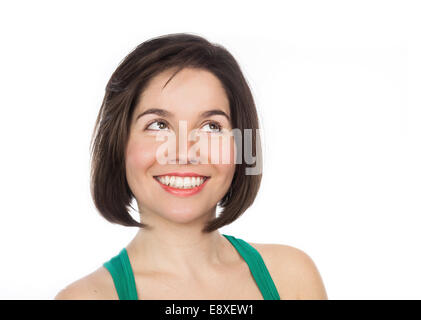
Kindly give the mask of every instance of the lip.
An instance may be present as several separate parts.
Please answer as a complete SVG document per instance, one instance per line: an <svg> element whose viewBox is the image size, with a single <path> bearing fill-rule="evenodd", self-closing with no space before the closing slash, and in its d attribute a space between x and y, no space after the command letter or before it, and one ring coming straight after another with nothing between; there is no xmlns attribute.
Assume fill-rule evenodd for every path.
<svg viewBox="0 0 421 320"><path fill-rule="evenodd" d="M156 175L159 176L177 176L184 177L188 176L195 177L204 177L209 178L209 177L204 175L200 175L196 173L192 172L172 172L164 174L160 175Z"/></svg>
<svg viewBox="0 0 421 320"><path fill-rule="evenodd" d="M154 176L154 180L166 191L174 195L182 197L186 197L194 195L200 192L204 187L207 183L210 178L210 177L205 176L192 173L169 173L167 174L161 176L163 176L167 175L180 176L194 176L205 177L205 181L199 186L193 187L195 188L185 189L179 189L171 187L161 183L157 178L159 176Z"/></svg>

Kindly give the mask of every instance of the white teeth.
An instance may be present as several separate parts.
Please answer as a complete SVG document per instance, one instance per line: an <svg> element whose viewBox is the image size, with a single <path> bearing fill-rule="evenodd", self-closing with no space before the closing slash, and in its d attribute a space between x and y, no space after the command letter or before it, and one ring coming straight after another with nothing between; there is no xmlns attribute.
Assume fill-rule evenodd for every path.
<svg viewBox="0 0 421 320"><path fill-rule="evenodd" d="M159 176L158 179L161 183L175 188L184 189L190 189L200 185L204 182L205 178L203 177L190 177L168 176Z"/></svg>
<svg viewBox="0 0 421 320"><path fill-rule="evenodd" d="M184 184L184 188L191 188L191 178L189 177L184 177L184 182L183 180Z"/></svg>
<svg viewBox="0 0 421 320"><path fill-rule="evenodd" d="M175 187L179 188L183 188L183 178L181 177L176 177L175 183Z"/></svg>

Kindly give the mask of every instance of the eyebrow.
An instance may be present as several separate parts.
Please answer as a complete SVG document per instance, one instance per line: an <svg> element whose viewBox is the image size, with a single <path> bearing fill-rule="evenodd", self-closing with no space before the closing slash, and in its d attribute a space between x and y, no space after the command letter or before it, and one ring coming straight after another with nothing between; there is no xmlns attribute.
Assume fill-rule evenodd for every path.
<svg viewBox="0 0 421 320"><path fill-rule="evenodd" d="M137 116L135 121L136 121L141 117L148 114L154 114L158 115L162 117L171 118L175 115L171 112L163 109L157 108L150 108L141 113ZM221 115L227 118L228 121L230 121L230 117L223 111L219 109L211 109L213 110L208 110L201 113L199 117L204 118L209 117L215 115Z"/></svg>

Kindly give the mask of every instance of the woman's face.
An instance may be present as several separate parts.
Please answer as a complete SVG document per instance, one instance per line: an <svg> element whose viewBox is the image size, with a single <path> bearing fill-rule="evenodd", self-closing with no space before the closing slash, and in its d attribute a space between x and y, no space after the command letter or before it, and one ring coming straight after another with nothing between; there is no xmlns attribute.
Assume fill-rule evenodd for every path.
<svg viewBox="0 0 421 320"><path fill-rule="evenodd" d="M164 88L164 86L173 73L174 68L163 72L153 78L145 89L132 115L130 133L126 153L126 175L129 186L136 198L140 212L143 216L142 222L146 223L152 218L162 218L173 222L186 223L201 218L207 221L214 213L217 204L229 189L235 170L235 145L233 137L228 135L231 129L231 117L228 99L219 79L210 72L202 69L185 68L176 74ZM190 140L188 134L196 133L196 141ZM168 148L171 141L175 142L174 149ZM222 142L228 137L228 146ZM215 109L217 112L204 113ZM192 179L195 174L199 176Z"/></svg>

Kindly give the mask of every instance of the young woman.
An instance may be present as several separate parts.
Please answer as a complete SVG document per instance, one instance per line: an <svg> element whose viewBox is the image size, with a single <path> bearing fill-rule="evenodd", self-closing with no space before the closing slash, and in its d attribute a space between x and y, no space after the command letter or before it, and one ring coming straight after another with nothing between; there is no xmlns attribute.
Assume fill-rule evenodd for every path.
<svg viewBox="0 0 421 320"><path fill-rule="evenodd" d="M221 234L217 229L236 220L253 202L260 186L261 172L250 172L251 165L245 159L246 148L239 145L247 139L234 139L233 130L251 129L254 154L261 154L258 137L258 119L253 97L239 66L231 54L224 48L196 35L182 33L161 36L142 43L122 61L107 84L106 92L95 126L92 160L91 187L93 199L98 210L108 221L126 226L138 226L139 231L132 241L117 254L92 273L72 283L58 293L54 299L270 299L328 299L320 274L311 258L301 250L287 245L250 243L231 235ZM128 212L132 199L137 202L140 223L133 219ZM211 143L228 137L229 145ZM215 211L219 205L221 211L218 216ZM226 155L230 161L220 161Z"/></svg>

